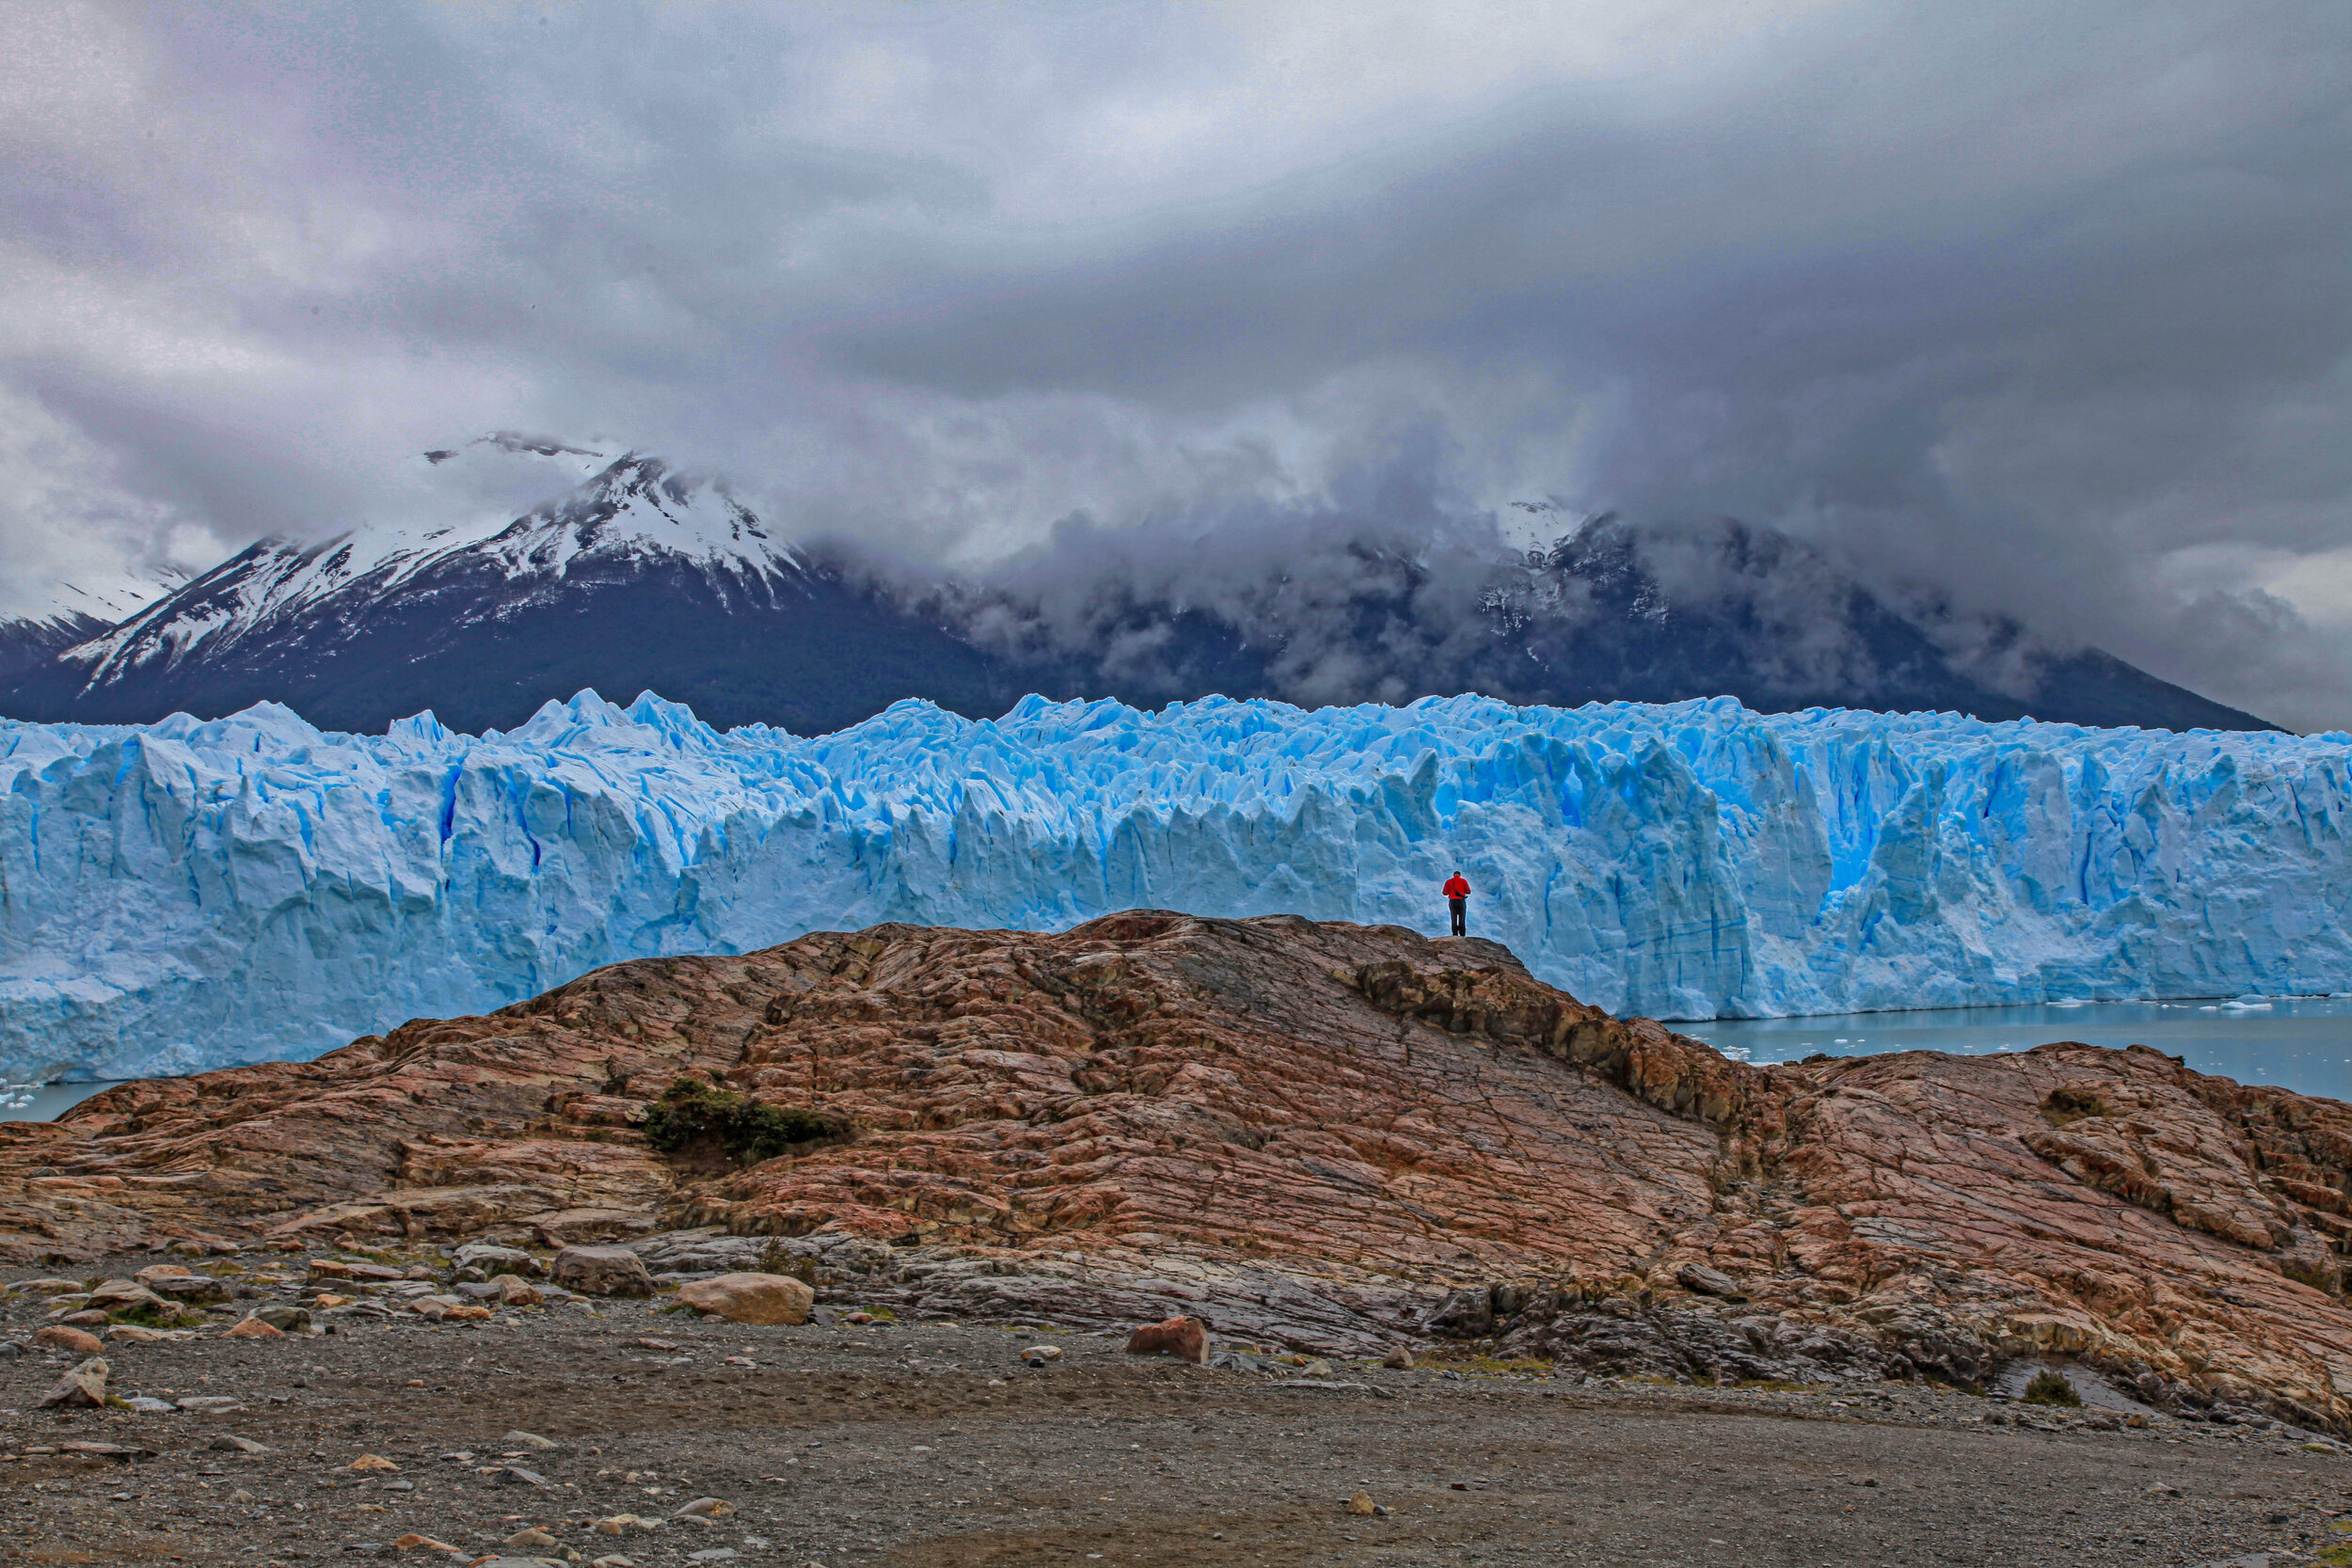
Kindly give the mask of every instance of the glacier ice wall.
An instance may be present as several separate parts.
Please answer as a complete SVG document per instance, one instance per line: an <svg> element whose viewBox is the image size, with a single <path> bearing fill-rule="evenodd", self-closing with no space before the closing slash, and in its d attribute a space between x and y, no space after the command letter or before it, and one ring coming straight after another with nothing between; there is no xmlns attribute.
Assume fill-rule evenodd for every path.
<svg viewBox="0 0 2352 1568"><path fill-rule="evenodd" d="M1827 710L1763 717L1729 701L1523 709L1474 697L1314 711L1212 698L1160 712L1028 699L999 721L972 722L912 701L841 734L806 739L759 726L720 734L650 695L623 710L588 692L508 734L454 735L423 715L375 737L320 733L282 707L135 727L0 725L0 1075L138 1075L314 1053L408 1019L488 1010L623 958L761 947L808 931L895 921L1049 929L1133 906L1237 915L1279 911L1443 930L1438 883L1458 865L1476 886L1471 930L1505 941L1542 976L1609 1008L1686 1018L2118 997L2352 990L2345 834L2352 736L2116 730Z"/></svg>

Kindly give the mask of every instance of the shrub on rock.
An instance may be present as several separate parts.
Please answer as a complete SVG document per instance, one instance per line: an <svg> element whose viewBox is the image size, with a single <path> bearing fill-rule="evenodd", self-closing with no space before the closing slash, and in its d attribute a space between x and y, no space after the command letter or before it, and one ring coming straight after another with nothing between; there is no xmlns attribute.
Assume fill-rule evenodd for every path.
<svg viewBox="0 0 2352 1568"><path fill-rule="evenodd" d="M845 1117L807 1109L769 1104L688 1076L678 1076L646 1115L643 1130L648 1145L661 1153L689 1155L714 1151L738 1164L753 1164L789 1152L796 1147L845 1138L853 1130Z"/></svg>
<svg viewBox="0 0 2352 1568"><path fill-rule="evenodd" d="M2035 1374L2027 1384L2021 1397L2024 1402L2046 1405L2079 1406L2082 1401L2067 1378L2056 1370L2045 1369Z"/></svg>

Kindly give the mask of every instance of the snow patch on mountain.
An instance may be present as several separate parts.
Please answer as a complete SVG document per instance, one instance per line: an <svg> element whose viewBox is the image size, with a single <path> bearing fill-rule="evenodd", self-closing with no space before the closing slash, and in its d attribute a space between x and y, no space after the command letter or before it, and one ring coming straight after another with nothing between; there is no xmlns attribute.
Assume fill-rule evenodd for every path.
<svg viewBox="0 0 2352 1568"><path fill-rule="evenodd" d="M650 694L623 709L586 692L506 734L456 735L423 714L371 736L321 732L271 704L220 721L118 727L0 722L0 1075L165 1073L320 1052L408 1019L491 1009L624 958L758 948L805 932L890 920L1051 930L1120 908L1164 907L1222 916L1279 912L1443 929L1438 885L1457 867L1474 883L1471 931L1507 942L1539 975L1613 1009L1682 1018L2096 998L2351 990L2352 736L2122 730L1823 709L1765 717L1727 700L1549 709L1468 697L1317 710L1215 698L1157 711L1030 698L991 722L905 701L857 727L810 740L757 725L721 734Z"/></svg>

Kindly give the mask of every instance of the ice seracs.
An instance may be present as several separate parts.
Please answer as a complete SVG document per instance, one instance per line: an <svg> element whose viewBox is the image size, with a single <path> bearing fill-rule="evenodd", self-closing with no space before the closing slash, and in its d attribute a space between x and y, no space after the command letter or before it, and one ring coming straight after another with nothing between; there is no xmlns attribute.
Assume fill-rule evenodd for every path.
<svg viewBox="0 0 2352 1568"><path fill-rule="evenodd" d="M623 709L587 691L503 734L457 735L423 714L369 736L320 732L282 706L135 727L0 723L0 1076L128 1076L315 1053L413 1017L485 1011L628 957L756 948L811 930L894 921L1051 929L1126 907L1384 922L1443 930L1438 886L1457 863L1474 883L1470 931L1508 942L1538 975L1611 1009L1684 1018L2112 997L2312 993L2350 988L2352 736L2122 730L1830 710L1761 717L1728 700L1546 709L1467 697L1312 711L1215 698L1156 711L1033 699L977 723L914 701L817 739L755 725L721 734L651 694Z"/></svg>

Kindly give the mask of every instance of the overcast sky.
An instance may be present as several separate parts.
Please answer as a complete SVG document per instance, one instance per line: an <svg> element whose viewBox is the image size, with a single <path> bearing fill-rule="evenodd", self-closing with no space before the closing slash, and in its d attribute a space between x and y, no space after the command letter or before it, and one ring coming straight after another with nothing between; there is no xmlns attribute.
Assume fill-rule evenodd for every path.
<svg viewBox="0 0 2352 1568"><path fill-rule="evenodd" d="M89 7L5 4L9 68L0 78L0 613L42 610L60 578L92 585L172 562L199 570L249 539L534 499L453 492L419 453L501 427L653 449L725 474L787 530L849 535L954 568L989 565L1079 514L1113 529L1373 495L1392 469L1465 516L1530 498L1665 521L1728 513L1820 539L1879 579L1931 583L2300 728L2352 722L2352 4L2310 3L1785 3L1021 5Z"/></svg>

